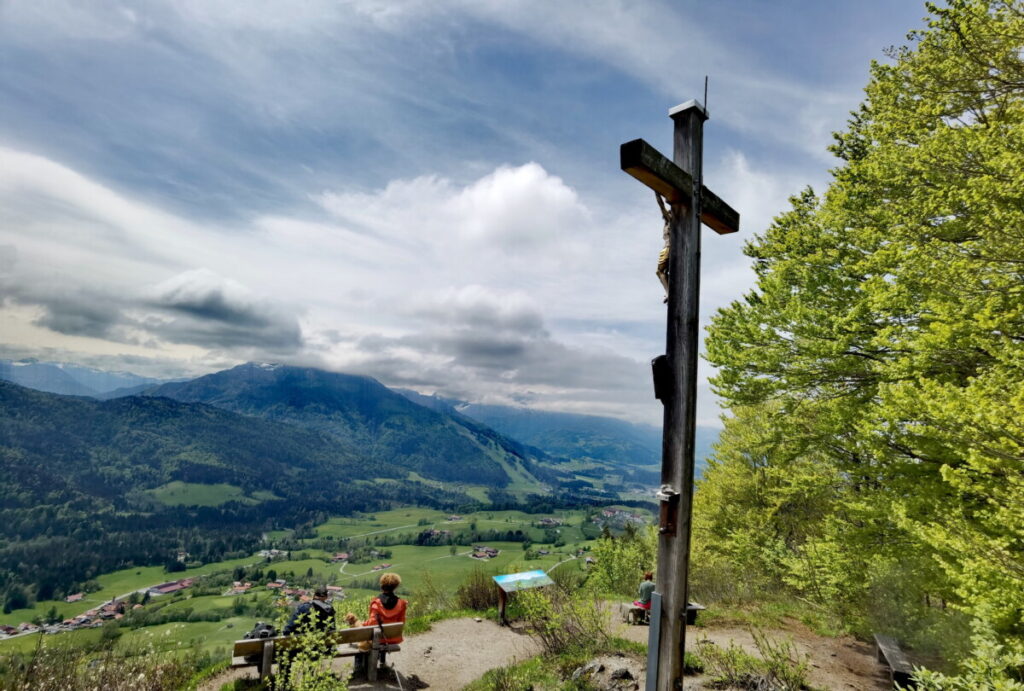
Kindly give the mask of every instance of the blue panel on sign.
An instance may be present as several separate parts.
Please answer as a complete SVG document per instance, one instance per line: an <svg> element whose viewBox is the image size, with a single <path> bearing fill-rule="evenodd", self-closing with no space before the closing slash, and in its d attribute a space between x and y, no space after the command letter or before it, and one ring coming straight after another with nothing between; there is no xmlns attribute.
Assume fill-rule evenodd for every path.
<svg viewBox="0 0 1024 691"><path fill-rule="evenodd" d="M542 570L536 570L532 571L504 575L494 576L493 579L500 588L507 593L533 588L553 585L552 579Z"/></svg>

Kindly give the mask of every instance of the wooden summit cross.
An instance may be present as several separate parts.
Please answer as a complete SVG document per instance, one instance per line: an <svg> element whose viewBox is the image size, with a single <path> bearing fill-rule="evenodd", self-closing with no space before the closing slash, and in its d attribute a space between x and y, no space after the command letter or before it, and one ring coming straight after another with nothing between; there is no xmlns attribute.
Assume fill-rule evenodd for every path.
<svg viewBox="0 0 1024 691"><path fill-rule="evenodd" d="M739 228L739 214L702 184L702 129L708 114L699 102L692 100L670 109L669 114L674 121L674 163L641 139L626 142L620 148L621 168L665 198L671 206L669 222L668 303L666 354L654 360L655 392L664 405L662 470L661 474L658 566L655 592L652 597L646 691L672 691L681 688L685 635L694 461L698 340L698 313L701 222L721 234L736 232Z"/></svg>

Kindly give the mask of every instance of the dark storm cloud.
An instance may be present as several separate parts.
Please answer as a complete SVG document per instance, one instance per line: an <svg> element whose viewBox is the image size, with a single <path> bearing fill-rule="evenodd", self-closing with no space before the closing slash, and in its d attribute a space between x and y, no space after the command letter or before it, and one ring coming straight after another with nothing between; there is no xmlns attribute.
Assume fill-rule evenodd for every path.
<svg viewBox="0 0 1024 691"><path fill-rule="evenodd" d="M389 383L434 388L454 397L475 399L496 383L522 387L547 387L588 392L638 390L637 383L648 377L646 364L609 352L569 348L545 333L529 336L518 335L508 332L500 334L464 328L419 333L401 337L371 336L358 340L358 348L364 355L363 369Z"/></svg>
<svg viewBox="0 0 1024 691"><path fill-rule="evenodd" d="M250 305L232 303L221 288L212 288L203 294L183 294L179 291L174 291L164 296L158 304L169 311L179 313L202 321L215 322L241 327L263 328L270 325L272 320L266 315L258 312Z"/></svg>
<svg viewBox="0 0 1024 691"><path fill-rule="evenodd" d="M44 314L35 320L34 324L62 334L98 338L114 338L116 327L125 320L121 310L107 298L79 294L72 296L52 296L43 304Z"/></svg>
<svg viewBox="0 0 1024 691"><path fill-rule="evenodd" d="M24 305L33 305L42 309L42 314L32 321L36 325L61 334L117 340L117 328L125 319L122 311L123 303L115 297L84 288L74 291L56 287L50 282L19 280L0 275L0 298Z"/></svg>
<svg viewBox="0 0 1024 691"><path fill-rule="evenodd" d="M258 356L263 353L281 356L297 352L305 345L296 314L283 305L253 297L244 287L205 270L184 272L143 296L121 295L82 288L75 291L55 290L46 282L27 280L5 280L0 275L0 297L19 304L38 307L43 313L34 320L35 325L66 335L91 337L139 345L156 345L160 342L199 346L227 352L241 349L245 358Z"/></svg>
<svg viewBox="0 0 1024 691"><path fill-rule="evenodd" d="M248 348L259 349L278 354L299 351L303 343L301 330L295 319L283 315L279 318L262 318L259 325L251 325L188 317L177 318L165 323L148 325L147 329L163 340L174 343L192 345L221 350Z"/></svg>
<svg viewBox="0 0 1024 691"><path fill-rule="evenodd" d="M242 286L207 270L195 270L181 274L158 286L149 306L172 316L168 322L158 317L147 320L146 328L161 338L174 343L191 344L216 349L261 348L280 354L298 351L303 345L302 333L296 315L282 306L255 298Z"/></svg>

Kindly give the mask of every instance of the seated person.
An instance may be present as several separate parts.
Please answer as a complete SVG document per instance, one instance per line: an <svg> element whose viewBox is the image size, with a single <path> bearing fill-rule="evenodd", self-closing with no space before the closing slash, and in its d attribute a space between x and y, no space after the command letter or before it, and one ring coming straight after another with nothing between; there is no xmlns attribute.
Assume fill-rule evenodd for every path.
<svg viewBox="0 0 1024 691"><path fill-rule="evenodd" d="M655 589L654 577L653 572L648 571L644 573L644 579L639 586L638 593L638 599L633 602L633 606L648 610L651 608L651 595Z"/></svg>
<svg viewBox="0 0 1024 691"><path fill-rule="evenodd" d="M401 583L400 575L391 572L382 574L379 581L381 593L371 601L369 608L369 618L363 622L363 626L375 626L406 621L407 601L395 595L395 591ZM367 656L364 652L355 657L355 672L359 673L365 669ZM405 639L400 635L381 639L381 643L385 645L401 643ZM345 616L351 626L357 621L354 614L350 613ZM384 666L386 653L382 652L380 656L380 666Z"/></svg>
<svg viewBox="0 0 1024 691"><path fill-rule="evenodd" d="M335 629L335 611L332 606L327 600L328 592L326 586L321 585L315 589L312 601L300 605L293 614L283 630L283 635L291 635L295 633L301 633L305 630L312 630L331 631Z"/></svg>

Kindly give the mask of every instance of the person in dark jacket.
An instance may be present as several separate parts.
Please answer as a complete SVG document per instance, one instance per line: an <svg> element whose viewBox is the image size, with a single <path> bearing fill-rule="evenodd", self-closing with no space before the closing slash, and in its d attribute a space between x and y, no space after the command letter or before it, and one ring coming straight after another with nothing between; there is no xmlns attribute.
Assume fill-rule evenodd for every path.
<svg viewBox="0 0 1024 691"><path fill-rule="evenodd" d="M335 611L332 606L327 600L328 594L326 586L319 586L315 589L312 601L299 605L282 631L284 635L291 635L295 633L301 633L305 630L333 631L335 627Z"/></svg>

